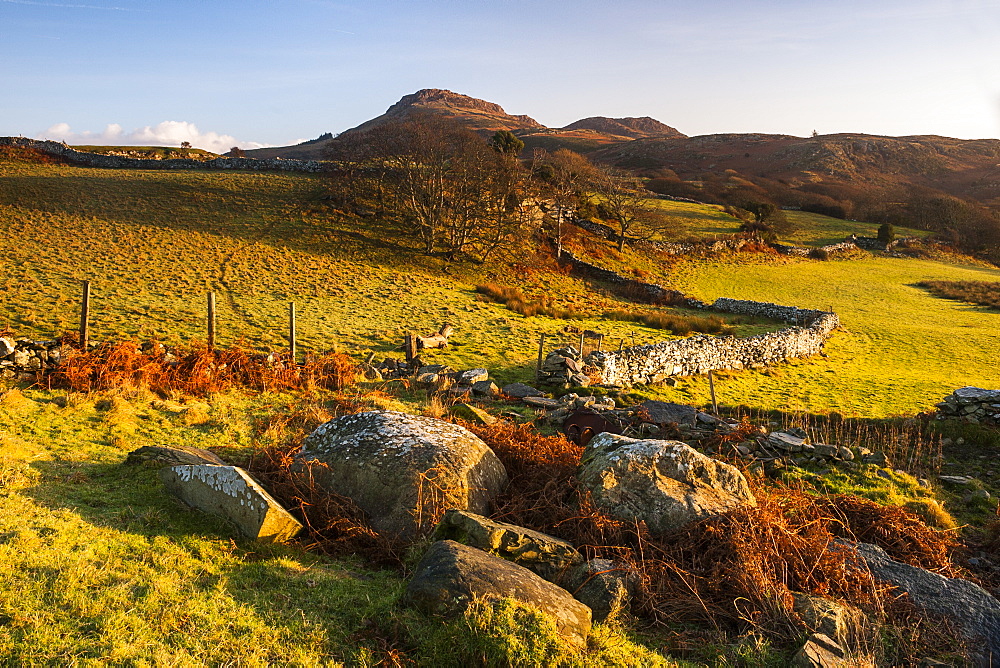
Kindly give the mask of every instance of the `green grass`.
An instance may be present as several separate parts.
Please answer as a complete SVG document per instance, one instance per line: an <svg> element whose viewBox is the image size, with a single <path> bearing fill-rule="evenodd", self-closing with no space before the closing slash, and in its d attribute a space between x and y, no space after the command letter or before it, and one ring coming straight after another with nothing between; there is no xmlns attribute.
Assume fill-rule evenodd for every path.
<svg viewBox="0 0 1000 668"><path fill-rule="evenodd" d="M76 150L84 152L103 154L118 154L127 153L129 157L137 157L147 159L162 159L193 158L203 160L215 159L219 155L203 149L159 146L112 146L78 145L70 147Z"/></svg>
<svg viewBox="0 0 1000 668"><path fill-rule="evenodd" d="M617 627L597 626L586 653L573 652L555 635L550 619L508 603L494 612L482 609L447 624L398 606L406 580L401 573L371 570L353 560L334 560L290 546L266 546L243 541L224 522L183 508L167 496L154 469L122 465L128 451L144 445L186 444L212 448L238 460L263 437L250 426L259 418L309 399L287 395L245 396L235 393L204 400L164 401L138 390L88 396L15 389L0 396L0 665L237 665L374 665L394 643L420 665L466 665L477 656L488 656L493 665L674 665L655 652L634 643ZM205 416L191 425L184 409L195 409Z"/></svg>
<svg viewBox="0 0 1000 668"><path fill-rule="evenodd" d="M995 333L998 325L997 314L987 309L935 298L913 284L922 280L996 280L999 270L951 265L935 261L874 258L862 260L826 262L801 261L772 264L720 260L688 263L674 270L675 286L705 300L725 296L822 309L832 308L840 315L844 329L833 334L824 351L829 357L795 361L761 372L731 372L717 376L716 387L721 403L822 413L835 410L847 415L877 417L926 411L959 386L997 387ZM694 378L683 381L679 387L658 390L660 396L702 404L708 401L707 381Z"/></svg>
<svg viewBox="0 0 1000 668"><path fill-rule="evenodd" d="M877 237L878 224L840 219L802 211L783 211L787 218L795 227L794 231L780 239L780 242L794 245L819 247L843 242L848 235L855 234L859 236ZM896 228L896 237L927 237L930 232L908 228Z"/></svg>

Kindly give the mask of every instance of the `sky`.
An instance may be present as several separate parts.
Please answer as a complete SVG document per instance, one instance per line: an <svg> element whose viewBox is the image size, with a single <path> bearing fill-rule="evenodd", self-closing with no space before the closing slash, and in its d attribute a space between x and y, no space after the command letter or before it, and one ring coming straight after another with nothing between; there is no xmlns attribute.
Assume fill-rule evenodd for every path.
<svg viewBox="0 0 1000 668"><path fill-rule="evenodd" d="M934 134L967 139L1000 137L1000 0L728 0L675 1L671 0L368 0L352 2L317 0L0 0L0 134L64 140L71 144L179 145L182 140L210 150L291 144L329 132L337 133L378 115L404 95L423 88L444 88L501 104L509 114L526 114L552 128L589 116L651 116L689 135L735 132L792 134L851 132L892 135Z"/></svg>

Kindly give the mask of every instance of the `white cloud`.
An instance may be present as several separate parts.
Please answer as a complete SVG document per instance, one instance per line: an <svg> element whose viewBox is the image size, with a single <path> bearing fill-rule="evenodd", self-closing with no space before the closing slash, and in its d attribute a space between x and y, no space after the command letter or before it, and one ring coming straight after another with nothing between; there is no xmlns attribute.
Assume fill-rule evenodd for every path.
<svg viewBox="0 0 1000 668"><path fill-rule="evenodd" d="M241 141L232 136L213 132L202 132L192 123L184 121L164 121L154 126L146 126L125 133L120 124L108 124L102 132L85 131L81 132L74 132L68 123L58 123L37 134L36 138L63 141L68 144L103 145L165 146L179 147L181 142L188 141L194 147L222 154L235 146L245 149L261 148L269 145L256 142Z"/></svg>

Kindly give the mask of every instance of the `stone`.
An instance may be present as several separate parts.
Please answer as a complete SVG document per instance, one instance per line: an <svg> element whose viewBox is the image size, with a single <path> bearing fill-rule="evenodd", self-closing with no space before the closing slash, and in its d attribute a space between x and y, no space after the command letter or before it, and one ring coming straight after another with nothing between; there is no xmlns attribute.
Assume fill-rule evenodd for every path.
<svg viewBox="0 0 1000 668"><path fill-rule="evenodd" d="M804 439L786 431L784 432L772 432L767 437L767 445L787 452L801 452L803 449Z"/></svg>
<svg viewBox="0 0 1000 668"><path fill-rule="evenodd" d="M863 458L864 463L875 465L881 467L887 467L891 466L889 459L883 452L875 452L869 455L868 455Z"/></svg>
<svg viewBox="0 0 1000 668"><path fill-rule="evenodd" d="M479 368L481 369L472 369L461 372L456 375L456 383L460 385L466 385L471 386L475 383L489 379L488 378L488 370Z"/></svg>
<svg viewBox="0 0 1000 668"><path fill-rule="evenodd" d="M435 364L433 365L425 365L420 367L417 372L418 376L425 373L432 373L438 375L446 375L456 372L453 368L447 365L439 364Z"/></svg>
<svg viewBox="0 0 1000 668"><path fill-rule="evenodd" d="M415 380L417 384L429 386L436 385L439 379L439 375L435 373L429 372L417 374Z"/></svg>
<svg viewBox="0 0 1000 668"><path fill-rule="evenodd" d="M655 424L668 424L672 423L680 425L694 426L697 414L696 409L691 406L669 402L647 400L638 405L648 414L648 421Z"/></svg>
<svg viewBox="0 0 1000 668"><path fill-rule="evenodd" d="M790 664L793 668L837 668L857 665L847 661L843 648L830 638L823 634L813 633L805 644L793 658Z"/></svg>
<svg viewBox="0 0 1000 668"><path fill-rule="evenodd" d="M538 397L530 396L522 398L522 402L527 405L532 407L544 409L554 409L560 407L561 403L557 400L543 397Z"/></svg>
<svg viewBox="0 0 1000 668"><path fill-rule="evenodd" d="M839 457L845 461L853 461L854 457L854 452L849 448L842 446L838 448Z"/></svg>
<svg viewBox="0 0 1000 668"><path fill-rule="evenodd" d="M6 357L10 355L14 352L16 347L14 340L8 337L0 337L0 357Z"/></svg>
<svg viewBox="0 0 1000 668"><path fill-rule="evenodd" d="M403 603L429 614L455 616L463 613L475 598L495 599L510 598L537 609L551 617L559 633L572 643L583 647L591 627L591 610L575 599L565 590L545 580L526 568L474 548L449 540L432 543L417 566L403 596Z"/></svg>
<svg viewBox="0 0 1000 668"><path fill-rule="evenodd" d="M188 446L177 445L173 446L143 446L129 453L124 463L131 465L160 466L191 465L212 465L227 466L226 462L210 451L204 449Z"/></svg>
<svg viewBox="0 0 1000 668"><path fill-rule="evenodd" d="M467 403L461 403L454 406L451 410L453 414L457 417L472 423L489 426L497 422L498 419L486 411L482 409Z"/></svg>
<svg viewBox="0 0 1000 668"><path fill-rule="evenodd" d="M628 521L643 520L653 532L669 531L691 522L720 514L744 505L756 505L756 501L743 474L735 467L702 455L683 442L648 439L635 439L605 432L593 438L585 448L578 476L584 490L590 492L596 505L618 519Z"/></svg>
<svg viewBox="0 0 1000 668"><path fill-rule="evenodd" d="M954 475L938 475L938 480L944 483L949 484L962 486L970 483L972 479L966 476Z"/></svg>
<svg viewBox="0 0 1000 668"><path fill-rule="evenodd" d="M351 498L368 516L373 529L385 535L411 538L430 528L422 526L421 519L437 508L453 508L488 514L492 500L507 483L507 474L501 462L483 441L461 426L440 420L391 411L371 411L341 417L321 425L304 440L302 450L297 456L298 466L319 462L312 470L316 483L334 493Z"/></svg>
<svg viewBox="0 0 1000 668"><path fill-rule="evenodd" d="M930 612L942 615L951 619L959 631L983 653L978 659L988 661L989 656L1000 656L1000 602L979 586L967 580L946 577L923 569L895 561L880 547L860 542L856 547L859 558L870 571L875 579L886 582L906 593L913 604Z"/></svg>
<svg viewBox="0 0 1000 668"><path fill-rule="evenodd" d="M592 559L574 569L567 579L565 585L575 598L591 608L594 621L603 623L610 617L627 608L639 582L638 576L628 569L616 567L614 561L607 559Z"/></svg>
<svg viewBox="0 0 1000 668"><path fill-rule="evenodd" d="M984 403L1000 401L1000 390L991 390L969 386L957 389L953 394L959 403L965 404L970 403Z"/></svg>
<svg viewBox="0 0 1000 668"><path fill-rule="evenodd" d="M813 444L814 452L817 456L828 457L840 457L840 449L837 445L819 444Z"/></svg>
<svg viewBox="0 0 1000 668"><path fill-rule="evenodd" d="M494 382L490 380L483 380L472 384L472 391L474 395L494 397L500 395L500 390Z"/></svg>
<svg viewBox="0 0 1000 668"><path fill-rule="evenodd" d="M234 525L246 537L264 542L285 542L300 532L303 526L241 468L230 466L204 465L180 465L161 468L159 476L169 492L191 507L204 512L222 517Z"/></svg>
<svg viewBox="0 0 1000 668"><path fill-rule="evenodd" d="M541 577L555 583L572 567L583 562L583 557L572 544L567 541L523 527L497 521L466 511L448 510L434 532L434 540L451 540L480 549L527 568Z"/></svg>
<svg viewBox="0 0 1000 668"><path fill-rule="evenodd" d="M868 639L869 632L862 612L856 608L822 597L793 592L793 610L799 615L810 631L828 636L844 647L856 647L864 644Z"/></svg>
<svg viewBox="0 0 1000 668"><path fill-rule="evenodd" d="M543 395L543 392L531 386L521 383L511 383L502 387L501 392L508 397L523 399L527 397L539 397Z"/></svg>

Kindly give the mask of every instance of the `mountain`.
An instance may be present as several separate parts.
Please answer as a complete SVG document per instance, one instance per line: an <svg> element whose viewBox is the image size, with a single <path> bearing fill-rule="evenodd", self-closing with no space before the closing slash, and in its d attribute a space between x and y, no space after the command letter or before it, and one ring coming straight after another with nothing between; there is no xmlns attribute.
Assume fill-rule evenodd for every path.
<svg viewBox="0 0 1000 668"><path fill-rule="evenodd" d="M613 118L597 116L579 120L564 127L563 130L590 130L609 135L631 138L668 137L682 137L686 136L674 128L650 117L639 117Z"/></svg>

